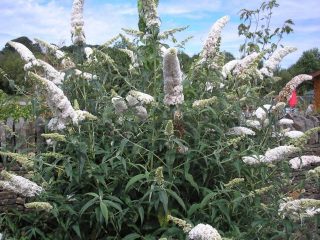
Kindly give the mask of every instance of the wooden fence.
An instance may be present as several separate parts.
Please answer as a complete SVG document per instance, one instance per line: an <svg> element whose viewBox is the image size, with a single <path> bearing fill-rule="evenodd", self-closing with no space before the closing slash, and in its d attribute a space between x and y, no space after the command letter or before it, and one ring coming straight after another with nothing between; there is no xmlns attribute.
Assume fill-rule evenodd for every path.
<svg viewBox="0 0 320 240"><path fill-rule="evenodd" d="M11 118L10 118L5 121L0 121L0 150L27 154L30 153L34 153L38 151L40 147L44 142L44 140L41 136L42 133L44 133L44 120L40 118L33 120L26 120L22 118L15 121ZM24 208L25 198L16 194L12 192L7 191L0 188L0 213L9 209L23 210ZM18 164L11 165L9 157L0 156L0 172L5 169L9 166L10 171L11 171L18 175L23 176L28 173Z"/></svg>

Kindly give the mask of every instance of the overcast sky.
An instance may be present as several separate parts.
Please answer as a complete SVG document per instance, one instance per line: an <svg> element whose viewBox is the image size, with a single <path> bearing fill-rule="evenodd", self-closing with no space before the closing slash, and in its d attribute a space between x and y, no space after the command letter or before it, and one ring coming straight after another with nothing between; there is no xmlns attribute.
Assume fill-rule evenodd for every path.
<svg viewBox="0 0 320 240"><path fill-rule="evenodd" d="M195 37L186 45L186 51L189 55L200 51L207 34L212 24L219 18L225 15L229 15L231 20L224 30L222 36L222 49L231 52L237 57L239 56L238 50L239 44L243 42L238 36L236 27L240 24L238 12L241 8L256 9L263 1L235 0L160 0L159 12L162 22L161 30L189 25L189 29L178 35L181 40L190 35ZM0 48L3 48L7 41L25 35L31 39L38 38L60 45L70 44L70 15L72 0L0 0ZM298 51L286 57L282 63L282 67L288 67L297 60L303 51L316 47L320 47L320 16L317 11L319 4L317 0L278 0L280 7L274 11L273 26L279 26L287 19L291 18L295 22L294 33L284 38L281 44L298 47ZM120 32L122 28L136 28L138 16L137 15L136 0L85 0L85 30L88 44L98 44L103 43Z"/></svg>

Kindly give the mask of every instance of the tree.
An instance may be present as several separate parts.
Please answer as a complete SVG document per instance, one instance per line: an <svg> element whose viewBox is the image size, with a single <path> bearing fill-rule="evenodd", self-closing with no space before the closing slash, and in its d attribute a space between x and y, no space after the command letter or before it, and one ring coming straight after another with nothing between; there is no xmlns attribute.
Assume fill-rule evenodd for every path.
<svg viewBox="0 0 320 240"><path fill-rule="evenodd" d="M316 71L320 70L320 52L318 48L314 48L303 52L302 56L300 57L296 63L291 66L288 70L292 75L303 74L309 74Z"/></svg>

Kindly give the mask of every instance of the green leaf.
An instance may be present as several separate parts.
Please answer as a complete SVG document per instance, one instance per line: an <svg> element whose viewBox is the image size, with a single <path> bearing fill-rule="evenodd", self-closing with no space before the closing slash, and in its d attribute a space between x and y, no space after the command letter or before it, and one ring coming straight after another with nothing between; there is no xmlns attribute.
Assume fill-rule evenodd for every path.
<svg viewBox="0 0 320 240"><path fill-rule="evenodd" d="M132 233L128 235L123 238L123 240L131 240L140 239L141 236L139 234L135 233Z"/></svg>
<svg viewBox="0 0 320 240"><path fill-rule="evenodd" d="M80 213L79 211L80 216L90 207L95 204L98 199L96 196L95 198L94 198L89 201L81 208Z"/></svg>
<svg viewBox="0 0 320 240"><path fill-rule="evenodd" d="M165 190L163 190L159 192L159 198L163 205L163 207L166 214L168 210L168 196Z"/></svg>
<svg viewBox="0 0 320 240"><path fill-rule="evenodd" d="M169 189L167 189L167 193L174 198L185 211L186 211L186 207L184 202L183 201L179 195L178 197L178 194Z"/></svg>
<svg viewBox="0 0 320 240"><path fill-rule="evenodd" d="M125 191L128 191L131 186L137 182L143 179L147 179L147 175L145 174L139 174L130 179L125 188Z"/></svg>
<svg viewBox="0 0 320 240"><path fill-rule="evenodd" d="M107 225L108 221L109 214L108 209L105 203L103 202L105 201L100 201L100 209Z"/></svg>

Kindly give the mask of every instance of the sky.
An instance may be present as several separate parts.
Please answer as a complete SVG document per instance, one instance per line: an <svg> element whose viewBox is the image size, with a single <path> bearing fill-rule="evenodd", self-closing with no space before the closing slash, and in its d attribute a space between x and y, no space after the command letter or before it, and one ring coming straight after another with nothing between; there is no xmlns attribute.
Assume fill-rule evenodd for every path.
<svg viewBox="0 0 320 240"><path fill-rule="evenodd" d="M235 57L239 57L239 46L244 40L238 36L239 14L240 9L257 9L263 0L164 0L160 0L159 13L162 23L161 27L162 31L177 27L190 26L187 30L177 35L178 40L182 40L189 36L194 36L186 45L185 52L190 55L200 52L209 31L213 23L222 16L229 15L231 19L222 32L221 49L232 53ZM31 39L38 38L59 45L70 45L70 14L73 0L0 0L0 50L4 47L7 41L25 35ZM280 6L274 10L271 27L280 27L285 20L290 19L294 21L294 33L284 36L281 44L298 48L298 50L285 58L281 65L283 67L288 67L296 62L301 55L303 51L316 47L320 47L320 15L317 11L319 5L316 0L277 0ZM122 28L137 28L138 17L136 0L85 0L84 13L85 31L88 44L101 44L120 33Z"/></svg>

